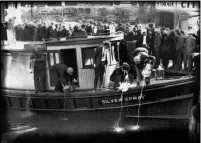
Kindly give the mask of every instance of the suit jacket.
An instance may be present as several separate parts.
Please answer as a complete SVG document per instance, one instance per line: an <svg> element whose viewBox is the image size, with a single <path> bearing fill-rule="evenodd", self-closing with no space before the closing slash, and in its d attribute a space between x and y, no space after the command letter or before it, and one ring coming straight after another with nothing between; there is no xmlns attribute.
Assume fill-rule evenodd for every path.
<svg viewBox="0 0 201 143"><path fill-rule="evenodd" d="M154 44L154 30L152 29L147 29L147 33L146 42L150 47L151 48L153 48ZM148 32L151 31L151 33Z"/></svg>
<svg viewBox="0 0 201 143"><path fill-rule="evenodd" d="M134 40L134 36L135 36L133 31L129 32L124 35L124 40L127 41L133 41Z"/></svg>
<svg viewBox="0 0 201 143"><path fill-rule="evenodd" d="M70 81L70 76L67 72L68 66L67 66L63 64L56 64L52 66L49 68L49 69L56 72L57 74L58 81L59 79L60 81L63 85L67 84L65 83Z"/></svg>
<svg viewBox="0 0 201 143"><path fill-rule="evenodd" d="M128 41L127 44L127 62L130 66L132 63L132 55L133 51L136 49L136 41L132 42L134 41Z"/></svg>
<svg viewBox="0 0 201 143"><path fill-rule="evenodd" d="M103 47L98 47L95 52L93 56L93 61L97 68L99 65L100 65L102 57L102 53ZM107 61L107 57L106 60L106 66L108 62Z"/></svg>
<svg viewBox="0 0 201 143"><path fill-rule="evenodd" d="M127 60L127 42L125 40L121 40L121 41L119 45L119 51L120 61L120 65L124 62L128 61ZM118 61L119 61L118 56L118 51L117 46L116 44L114 49L115 55L115 60Z"/></svg>
<svg viewBox="0 0 201 143"><path fill-rule="evenodd" d="M30 64L30 67L34 69L34 71L39 72L46 70L45 69L45 63L46 65L45 60L45 55L42 54L44 53L39 52L35 52L31 55L30 60L32 61L34 58L36 60L33 66L31 62Z"/></svg>
<svg viewBox="0 0 201 143"><path fill-rule="evenodd" d="M161 45L162 45L161 50L163 52L167 52L168 51L169 52L173 44L171 37L169 35L165 36L164 35L162 36ZM183 44L182 45L183 47ZM181 46L181 45L180 44L180 46Z"/></svg>
<svg viewBox="0 0 201 143"><path fill-rule="evenodd" d="M196 39L192 36L191 36L187 39L186 48L187 52L190 53L196 48Z"/></svg>
<svg viewBox="0 0 201 143"><path fill-rule="evenodd" d="M182 48L183 49L184 48L185 38L183 35L177 35L176 42L176 50L178 50Z"/></svg>

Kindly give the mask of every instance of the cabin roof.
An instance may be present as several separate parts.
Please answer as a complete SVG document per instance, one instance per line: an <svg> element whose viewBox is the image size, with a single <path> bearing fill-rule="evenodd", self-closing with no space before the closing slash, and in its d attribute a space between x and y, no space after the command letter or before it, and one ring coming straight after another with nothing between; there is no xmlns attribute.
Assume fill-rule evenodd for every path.
<svg viewBox="0 0 201 143"><path fill-rule="evenodd" d="M100 36L96 36L85 38L78 38L72 39L61 41L47 41L43 43L47 45L47 46L62 45L62 46L65 45L73 45L86 44L95 43L99 43L107 39L108 40L113 41L117 40L121 40L123 39L123 35L121 34L117 35L110 35Z"/></svg>

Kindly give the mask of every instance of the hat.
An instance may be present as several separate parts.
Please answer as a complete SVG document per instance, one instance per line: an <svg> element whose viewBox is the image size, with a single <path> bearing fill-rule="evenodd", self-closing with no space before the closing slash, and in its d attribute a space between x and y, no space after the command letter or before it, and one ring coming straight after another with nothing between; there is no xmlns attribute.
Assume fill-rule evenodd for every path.
<svg viewBox="0 0 201 143"><path fill-rule="evenodd" d="M105 45L108 45L108 47L111 43L108 41L103 41L104 46Z"/></svg>
<svg viewBox="0 0 201 143"><path fill-rule="evenodd" d="M128 22L126 25L127 28L130 28L131 26Z"/></svg>
<svg viewBox="0 0 201 143"><path fill-rule="evenodd" d="M163 32L163 34L168 34L169 33L168 30L165 29Z"/></svg>
<svg viewBox="0 0 201 143"><path fill-rule="evenodd" d="M137 27L140 27L138 26L142 27L142 25L141 24L137 24Z"/></svg>
<svg viewBox="0 0 201 143"><path fill-rule="evenodd" d="M134 63L136 64L140 64L141 58L140 60L140 56L135 56L133 59Z"/></svg>
<svg viewBox="0 0 201 143"><path fill-rule="evenodd" d="M148 25L149 28L153 28L153 24L151 23L149 24Z"/></svg>
<svg viewBox="0 0 201 143"><path fill-rule="evenodd" d="M158 27L153 30L156 32L160 32L160 28Z"/></svg>
<svg viewBox="0 0 201 143"><path fill-rule="evenodd" d="M128 63L124 62L122 65L123 69L128 70L130 69L130 67Z"/></svg>
<svg viewBox="0 0 201 143"><path fill-rule="evenodd" d="M67 72L69 75L73 75L73 68L72 67L68 67Z"/></svg>

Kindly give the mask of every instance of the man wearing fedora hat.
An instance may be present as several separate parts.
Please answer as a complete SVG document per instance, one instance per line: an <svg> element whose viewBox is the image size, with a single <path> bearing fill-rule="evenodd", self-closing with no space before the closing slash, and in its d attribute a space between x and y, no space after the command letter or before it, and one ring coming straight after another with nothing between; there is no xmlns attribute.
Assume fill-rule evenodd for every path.
<svg viewBox="0 0 201 143"><path fill-rule="evenodd" d="M110 81L112 81L108 84L111 86L113 86L114 90L115 89L120 86L120 85L123 81L127 81L132 83L133 81L133 74L131 73L130 66L128 63L124 62L121 66L117 65L110 77ZM126 78L127 77L129 78Z"/></svg>
<svg viewBox="0 0 201 143"><path fill-rule="evenodd" d="M97 85L97 83L100 76L100 86L102 86L103 82L103 78L105 71L105 67L108 63L107 58L109 57L107 57L111 43L108 41L104 41L103 44L103 46L98 47L95 52L93 56L93 60L94 64L93 64L95 71L94 86L94 91L96 91Z"/></svg>

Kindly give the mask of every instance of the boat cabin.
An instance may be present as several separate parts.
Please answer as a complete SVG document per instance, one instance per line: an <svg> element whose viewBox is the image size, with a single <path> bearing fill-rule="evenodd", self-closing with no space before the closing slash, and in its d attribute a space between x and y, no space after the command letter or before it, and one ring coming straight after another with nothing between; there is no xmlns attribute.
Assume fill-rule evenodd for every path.
<svg viewBox="0 0 201 143"><path fill-rule="evenodd" d="M41 46L43 52L46 56L46 91L53 91L56 80L55 82L54 76L49 76L55 73L47 69L51 66L58 63L62 63L74 69L74 75L78 82L76 90L88 90L93 89L93 87L95 72L93 68L93 55L97 47L101 46L105 40L115 43L123 39L123 34L113 35L85 38L71 39L63 41L47 41L37 45L37 46ZM31 44L33 46L28 46L24 45L24 50L5 50L2 54L2 60L5 66L3 70L3 77L5 77L2 84L3 88L10 89L35 90L34 86L33 75L28 72L30 61L30 57L32 54L31 48L32 50L36 45ZM105 75L104 83L107 85L109 81L109 77L113 71L117 63L114 57L114 46L111 46L109 55L110 59L108 59L108 64Z"/></svg>

